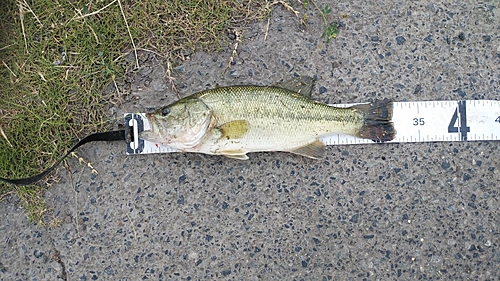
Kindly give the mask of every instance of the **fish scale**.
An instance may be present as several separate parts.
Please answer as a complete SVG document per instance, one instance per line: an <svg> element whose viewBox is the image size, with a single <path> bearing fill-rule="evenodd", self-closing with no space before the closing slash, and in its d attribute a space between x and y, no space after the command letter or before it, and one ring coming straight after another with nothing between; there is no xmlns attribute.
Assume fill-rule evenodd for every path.
<svg viewBox="0 0 500 281"><path fill-rule="evenodd" d="M223 112L236 114L240 117L255 116L279 117L284 120L295 119L322 120L326 119L339 122L347 123L355 121L360 121L360 114L332 114L332 109L337 112L344 111L311 100L289 90L277 87L251 86L233 86L229 87L224 87L203 91L193 96L199 98L208 105L219 112ZM226 110L229 106L235 110L230 113ZM279 108L281 104L286 110ZM229 120L219 120L226 123ZM313 112L306 112L309 110L313 110Z"/></svg>

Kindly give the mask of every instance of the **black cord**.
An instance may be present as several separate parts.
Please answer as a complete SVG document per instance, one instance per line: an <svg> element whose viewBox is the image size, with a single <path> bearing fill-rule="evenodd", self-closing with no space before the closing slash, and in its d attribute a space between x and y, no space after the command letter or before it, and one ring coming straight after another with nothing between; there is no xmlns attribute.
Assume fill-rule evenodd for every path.
<svg viewBox="0 0 500 281"><path fill-rule="evenodd" d="M96 133L88 136L81 140L76 144L60 159L54 164L50 167L44 171L34 176L28 178L16 179L10 179L0 178L0 182L1 181L15 185L20 185L18 186L34 184L42 179L53 170L72 152L79 147L89 142L100 141L110 141L125 140L125 130L119 130L117 131L113 131L101 133Z"/></svg>

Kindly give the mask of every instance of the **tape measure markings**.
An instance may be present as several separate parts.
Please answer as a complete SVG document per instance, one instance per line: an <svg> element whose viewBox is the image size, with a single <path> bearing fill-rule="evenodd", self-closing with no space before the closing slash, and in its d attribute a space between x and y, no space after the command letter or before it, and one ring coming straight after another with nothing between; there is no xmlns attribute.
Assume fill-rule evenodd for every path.
<svg viewBox="0 0 500 281"><path fill-rule="evenodd" d="M500 140L500 101L488 100L464 100L459 101L425 101L393 102L393 122L397 133L395 139L386 143L431 142L458 141ZM171 148L140 139L138 133L151 128L144 113L126 113L125 118L125 126L130 135L127 139L127 154L143 154L176 152ZM374 142L367 139L362 139L347 135L336 134L320 138L327 145L369 144ZM342 107L348 107L356 104L342 104L331 106Z"/></svg>

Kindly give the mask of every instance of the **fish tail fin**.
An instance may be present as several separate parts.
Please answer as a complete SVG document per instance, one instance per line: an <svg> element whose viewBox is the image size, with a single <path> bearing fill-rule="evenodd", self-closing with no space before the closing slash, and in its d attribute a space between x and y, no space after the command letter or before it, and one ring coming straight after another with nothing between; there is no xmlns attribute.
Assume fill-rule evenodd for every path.
<svg viewBox="0 0 500 281"><path fill-rule="evenodd" d="M383 142L393 140L396 134L396 131L392 122L393 108L393 102L387 99L375 101L369 104L365 104L354 106L357 111L363 114L364 118L364 122L362 126L359 130L357 136L361 138L370 139L376 142Z"/></svg>

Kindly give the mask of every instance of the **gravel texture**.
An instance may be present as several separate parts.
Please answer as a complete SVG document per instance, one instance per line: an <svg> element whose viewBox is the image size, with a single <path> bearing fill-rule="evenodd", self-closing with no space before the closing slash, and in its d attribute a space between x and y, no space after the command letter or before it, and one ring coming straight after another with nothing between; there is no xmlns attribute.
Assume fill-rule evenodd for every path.
<svg viewBox="0 0 500 281"><path fill-rule="evenodd" d="M400 280L498 280L500 259L500 173L499 142L475 142L355 145L328 147L325 160L313 160L286 153L253 153L247 161L195 154L173 154L126 156L124 142L87 144L78 152L100 172L96 175L73 159L69 160L71 171L61 168L57 172L63 180L47 192L46 197L56 217L63 221L59 228L42 228L27 221L26 214L14 197L0 203L0 280ZM479 99L500 100L500 6L498 1L387 1L354 0L330 3L334 17L341 21L338 38L327 44L321 39L322 21L316 10L306 11L311 21L302 27L293 14L278 6L271 17L268 35L264 41L267 21L255 24L245 34L234 63L224 74L232 46L217 54L197 53L173 71L180 97L220 85L254 84L267 85L301 74L316 77L313 98L325 103L366 102L380 97L399 101ZM178 95L171 90L162 62L151 55L141 54L141 69L129 77L130 93L116 113L145 111L178 100Z"/></svg>

